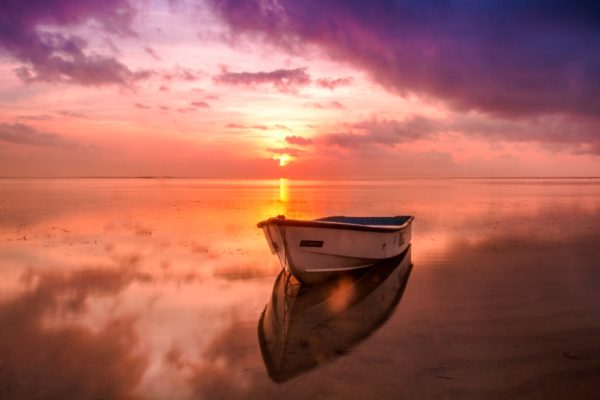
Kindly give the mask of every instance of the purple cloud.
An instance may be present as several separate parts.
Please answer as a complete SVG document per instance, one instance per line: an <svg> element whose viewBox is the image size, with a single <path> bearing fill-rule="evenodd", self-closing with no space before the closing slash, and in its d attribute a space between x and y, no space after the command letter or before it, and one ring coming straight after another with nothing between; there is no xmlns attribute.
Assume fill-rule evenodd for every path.
<svg viewBox="0 0 600 400"><path fill-rule="evenodd" d="M504 119L484 117L480 115L468 115L456 114L445 119L436 119L419 115L414 115L402 120L378 118L374 117L356 122L341 124L335 127L323 129L310 139L299 136L288 136L284 139L289 145L335 147L349 149L393 147L400 144L421 140L433 140L441 134L452 133L475 139L482 139L499 143L537 143L543 148L555 152L565 152L575 154L591 154L600 155L600 123L597 119L567 116L547 116L528 121L509 121Z"/></svg>
<svg viewBox="0 0 600 400"><path fill-rule="evenodd" d="M336 88L342 86L346 86L350 85L353 81L353 77L346 77L344 78L337 78L333 79L327 78L320 78L316 80L316 84L321 87L324 88L330 89L332 91Z"/></svg>
<svg viewBox="0 0 600 400"><path fill-rule="evenodd" d="M386 1L352 2L344 0L320 1L279 0L276 7L268 0L209 0L216 12L235 33L253 34L296 52L304 44L320 46L331 57L368 71L373 78L389 90L403 94L410 92L441 99L456 110L475 110L501 116L526 116L555 113L600 117L600 27L599 21L600 7L594 2L541 1L466 2L452 1L442 2Z"/></svg>
<svg viewBox="0 0 600 400"><path fill-rule="evenodd" d="M225 70L220 74L213 78L216 83L234 85L253 87L261 85L269 85L275 88L282 93L296 93L298 88L310 84L311 80L309 76L306 72L306 68L298 68L296 69L281 69L265 72L229 72Z"/></svg>
<svg viewBox="0 0 600 400"><path fill-rule="evenodd" d="M132 71L125 65L114 58L89 51L86 41L82 37L43 30L42 27L60 26L61 28L79 25L89 21L95 21L107 32L120 35L132 35L130 24L135 13L133 7L125 0L108 0L104 1L86 0L55 0L30 3L16 0L3 1L0 19L0 50L23 64L15 70L18 77L25 82L41 81L54 82L58 81L92 86L112 84L121 85L129 85L140 79L144 79L150 77L151 71Z"/></svg>

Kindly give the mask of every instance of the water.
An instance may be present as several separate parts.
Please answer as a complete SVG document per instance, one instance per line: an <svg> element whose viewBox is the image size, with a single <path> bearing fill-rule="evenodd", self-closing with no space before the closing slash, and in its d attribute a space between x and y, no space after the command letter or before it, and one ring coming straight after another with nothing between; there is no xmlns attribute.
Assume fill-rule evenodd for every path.
<svg viewBox="0 0 600 400"><path fill-rule="evenodd" d="M259 180L59 179L55 180L0 180L0 399L71 398L209 399L268 398L420 399L425 398L596 398L600 391L600 179L393 180ZM257 329L263 310L277 292L274 288L280 267L255 223L278 213L294 218L315 218L330 215L414 215L410 273L404 276L403 294L377 325L377 309L359 304L345 321L361 321L351 328L334 320L329 343L307 342L310 349L316 349L315 364L279 382L269 376L261 352ZM374 297L390 292L387 282L373 288ZM347 332L358 327L363 330L350 340ZM341 283L331 289L333 300L340 292Z"/></svg>

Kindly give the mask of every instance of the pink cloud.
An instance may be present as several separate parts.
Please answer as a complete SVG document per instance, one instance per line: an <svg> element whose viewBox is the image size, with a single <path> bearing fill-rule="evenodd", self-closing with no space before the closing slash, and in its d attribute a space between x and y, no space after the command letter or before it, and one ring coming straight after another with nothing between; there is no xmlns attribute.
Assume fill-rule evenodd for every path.
<svg viewBox="0 0 600 400"><path fill-rule="evenodd" d="M24 124L12 124L0 123L0 141L2 141L18 145L26 145L42 147L46 147L70 149L78 148L79 149L87 147L92 148L93 146L87 146L59 135L52 133L44 132Z"/></svg>
<svg viewBox="0 0 600 400"><path fill-rule="evenodd" d="M198 80L201 78L202 72L200 71L182 67L178 65L173 70L166 72L162 74L162 79L169 81L176 80L183 81L187 81L189 82Z"/></svg>
<svg viewBox="0 0 600 400"><path fill-rule="evenodd" d="M236 123L230 123L226 125L227 128L236 129L251 129L267 131L268 130L282 130L291 131L291 129L285 125L277 124L271 126L265 125L255 124L257 125L247 125Z"/></svg>
<svg viewBox="0 0 600 400"><path fill-rule="evenodd" d="M344 109L346 108L343 104L338 101L331 101L326 103L314 102L307 103L306 102L305 107L318 109Z"/></svg>
<svg viewBox="0 0 600 400"><path fill-rule="evenodd" d="M84 114L70 111L62 110L63 111L59 111L58 114L65 117L83 119L90 119L90 117Z"/></svg>
<svg viewBox="0 0 600 400"><path fill-rule="evenodd" d="M201 101L195 101L190 103L191 105L192 106L196 108L210 108L210 106L207 102Z"/></svg>
<svg viewBox="0 0 600 400"><path fill-rule="evenodd" d="M329 89L333 91L336 88L342 86L347 86L353 83L353 77L345 77L343 78L333 78L335 79L327 78L320 78L316 80L316 84L321 87Z"/></svg>
<svg viewBox="0 0 600 400"><path fill-rule="evenodd" d="M229 72L225 70L219 75L212 78L216 83L223 84L253 87L264 85L271 86L283 93L296 93L298 88L310 84L311 80L309 76L306 72L306 68L298 68L294 69L280 69L264 72Z"/></svg>
<svg viewBox="0 0 600 400"><path fill-rule="evenodd" d="M313 140L299 136L287 136L285 139L286 142L293 145L305 146L309 145L313 143Z"/></svg>
<svg viewBox="0 0 600 400"><path fill-rule="evenodd" d="M153 48L149 46L145 46L144 49L145 52L150 55L153 59L157 60L161 60L160 56L159 56Z"/></svg>

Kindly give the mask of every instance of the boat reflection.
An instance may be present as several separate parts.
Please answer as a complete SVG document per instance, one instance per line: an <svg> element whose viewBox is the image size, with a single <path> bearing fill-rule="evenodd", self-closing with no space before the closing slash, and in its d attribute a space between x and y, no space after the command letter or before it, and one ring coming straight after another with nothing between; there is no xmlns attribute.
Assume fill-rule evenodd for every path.
<svg viewBox="0 0 600 400"><path fill-rule="evenodd" d="M258 335L262 355L270 377L274 382L283 382L345 353L376 330L386 322L398 304L403 294L412 269L410 245L405 252L393 258L382 261L367 269L355 271L317 285L309 286L303 285L284 269L276 278L271 298L264 310L258 323Z"/></svg>

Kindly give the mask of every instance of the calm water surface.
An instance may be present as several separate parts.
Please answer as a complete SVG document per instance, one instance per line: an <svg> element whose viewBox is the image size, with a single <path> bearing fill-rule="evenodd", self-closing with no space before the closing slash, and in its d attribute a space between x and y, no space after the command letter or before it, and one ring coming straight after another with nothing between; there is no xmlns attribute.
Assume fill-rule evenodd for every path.
<svg viewBox="0 0 600 400"><path fill-rule="evenodd" d="M0 180L0 399L159 399L338 398L342 399L505 398L600 398L600 180L567 179L469 180L301 180L228 181L224 180L76 179L72 180ZM271 255L256 222L279 213L294 218L315 218L330 215L415 215L410 258L373 276L348 278L314 290L284 284L277 258ZM258 331L272 335L271 348L278 358L269 360Z"/></svg>

